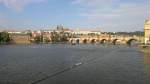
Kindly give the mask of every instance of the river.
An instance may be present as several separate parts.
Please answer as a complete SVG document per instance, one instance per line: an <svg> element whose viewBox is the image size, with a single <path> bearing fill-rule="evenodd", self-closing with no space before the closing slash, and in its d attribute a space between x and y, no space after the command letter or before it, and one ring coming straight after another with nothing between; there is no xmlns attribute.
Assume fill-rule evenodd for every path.
<svg viewBox="0 0 150 84"><path fill-rule="evenodd" d="M84 45L77 45L55 44L42 44L40 45L8 45L0 46L0 84L149 84L149 79L148 74L149 72L147 68L150 64L148 64L144 61L148 60L143 53L139 51L137 47L129 47L118 45L114 46L102 45L94 45L90 44Z"/></svg>

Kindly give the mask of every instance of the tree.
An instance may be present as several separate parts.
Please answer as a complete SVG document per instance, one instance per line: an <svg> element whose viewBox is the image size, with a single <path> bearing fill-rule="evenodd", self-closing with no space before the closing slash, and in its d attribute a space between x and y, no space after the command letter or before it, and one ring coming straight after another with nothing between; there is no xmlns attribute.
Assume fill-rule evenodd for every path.
<svg viewBox="0 0 150 84"><path fill-rule="evenodd" d="M44 40L46 43L50 42L50 40L46 37Z"/></svg>
<svg viewBox="0 0 150 84"><path fill-rule="evenodd" d="M43 42L43 37L41 36L36 36L34 39L36 44L37 43Z"/></svg>
<svg viewBox="0 0 150 84"><path fill-rule="evenodd" d="M68 41L67 38L66 34L65 36L64 34L61 38L61 42L65 42Z"/></svg>
<svg viewBox="0 0 150 84"><path fill-rule="evenodd" d="M0 31L0 43L2 39L2 35L1 37L2 33Z"/></svg>
<svg viewBox="0 0 150 84"><path fill-rule="evenodd" d="M51 33L51 37L52 43L60 42L59 41L59 34L56 34L58 33L54 31Z"/></svg>
<svg viewBox="0 0 150 84"><path fill-rule="evenodd" d="M60 42L67 42L68 40L69 34L63 31L62 31L58 33L54 31L51 33L51 39L53 43Z"/></svg>
<svg viewBox="0 0 150 84"><path fill-rule="evenodd" d="M10 42L10 37L9 33L5 32L1 32L0 35L0 43L6 43Z"/></svg>

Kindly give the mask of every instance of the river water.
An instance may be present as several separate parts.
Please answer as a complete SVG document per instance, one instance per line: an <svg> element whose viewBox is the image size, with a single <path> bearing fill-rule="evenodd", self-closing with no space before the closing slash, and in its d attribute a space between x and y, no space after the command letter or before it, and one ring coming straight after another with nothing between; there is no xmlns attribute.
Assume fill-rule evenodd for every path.
<svg viewBox="0 0 150 84"><path fill-rule="evenodd" d="M146 62L145 61L149 59L149 56L146 56L135 47L118 46L98 45L80 45L52 44L44 44L40 45L8 45L0 46L0 84L149 84L149 80L148 73L149 73L148 68L150 65Z"/></svg>

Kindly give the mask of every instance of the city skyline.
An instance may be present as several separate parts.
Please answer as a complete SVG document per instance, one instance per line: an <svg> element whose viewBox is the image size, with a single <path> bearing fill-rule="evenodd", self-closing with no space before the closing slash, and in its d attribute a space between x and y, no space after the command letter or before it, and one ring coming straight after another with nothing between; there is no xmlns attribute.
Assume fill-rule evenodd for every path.
<svg viewBox="0 0 150 84"><path fill-rule="evenodd" d="M58 0L60 1L56 0L0 0L0 29L16 29L20 30L25 29L39 29L46 28L46 29L54 27L57 25L62 25L68 28L75 29L92 29L90 28L98 29L104 31L142 31L144 28L144 22L146 19L150 19L150 12L148 8L150 8L149 3L150 5L150 1L146 0L145 1L137 0L132 1L128 0L124 1L118 0L107 0L109 1L101 0Z"/></svg>

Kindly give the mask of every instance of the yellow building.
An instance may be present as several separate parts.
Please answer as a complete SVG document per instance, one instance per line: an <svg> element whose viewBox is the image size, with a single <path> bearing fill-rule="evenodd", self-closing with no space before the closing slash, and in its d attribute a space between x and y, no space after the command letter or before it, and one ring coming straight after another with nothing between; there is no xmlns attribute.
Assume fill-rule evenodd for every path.
<svg viewBox="0 0 150 84"><path fill-rule="evenodd" d="M145 44L150 44L150 20L145 20L144 33L145 31Z"/></svg>
<svg viewBox="0 0 150 84"><path fill-rule="evenodd" d="M12 43L19 44L30 44L30 35L22 34L11 34Z"/></svg>

